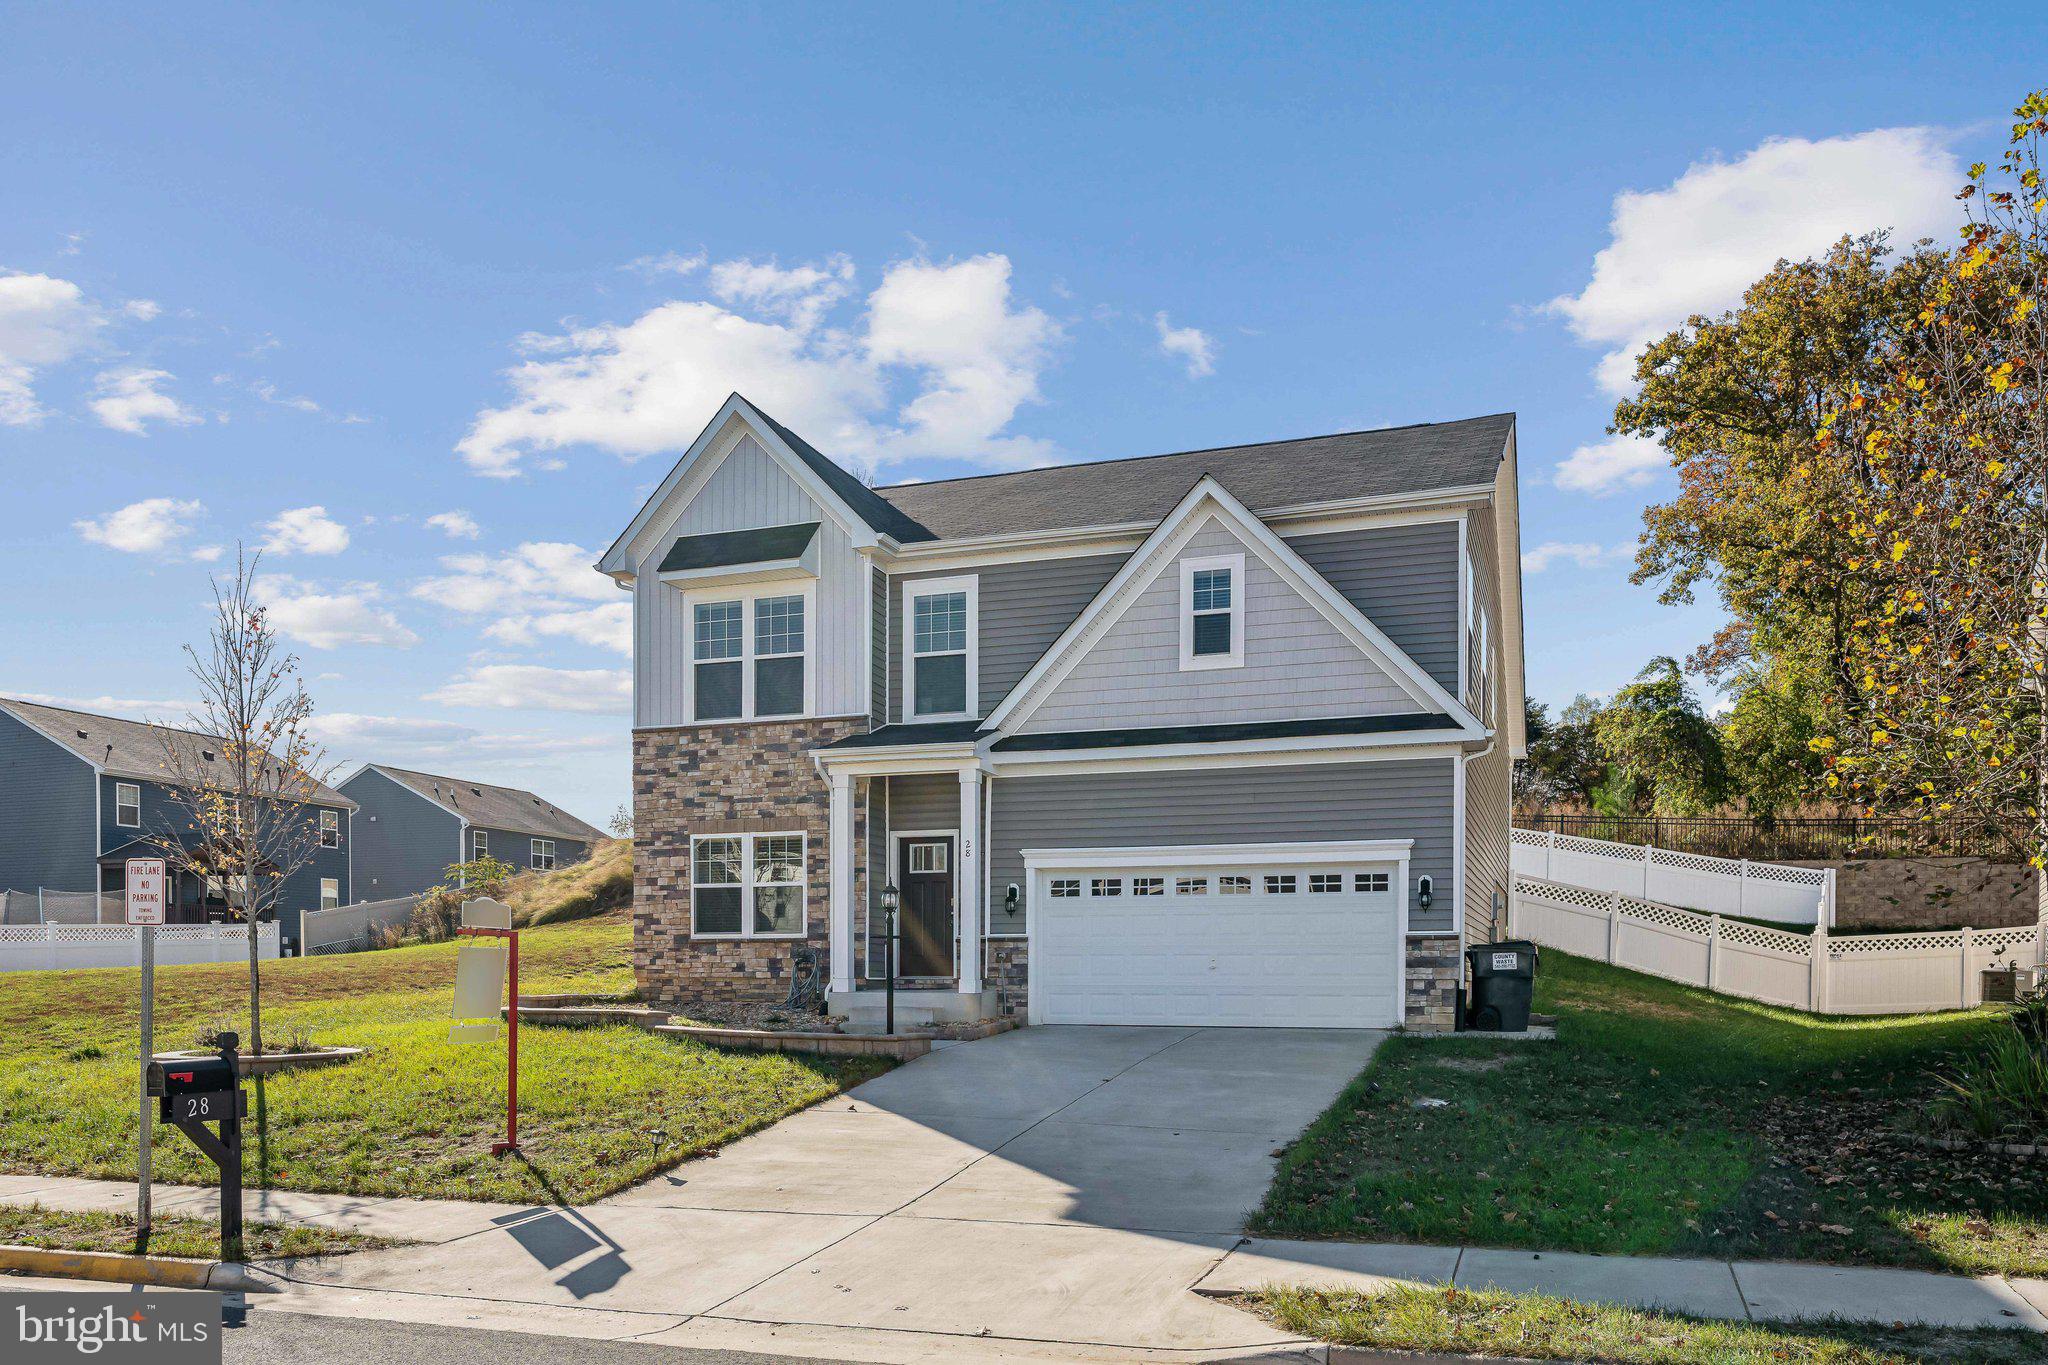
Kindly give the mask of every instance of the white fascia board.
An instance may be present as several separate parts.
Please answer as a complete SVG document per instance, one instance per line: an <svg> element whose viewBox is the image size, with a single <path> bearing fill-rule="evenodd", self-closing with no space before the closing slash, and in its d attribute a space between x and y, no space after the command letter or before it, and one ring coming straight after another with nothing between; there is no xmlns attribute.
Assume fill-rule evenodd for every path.
<svg viewBox="0 0 2048 1365"><path fill-rule="evenodd" d="M1022 849L1021 855L1028 871L1074 868L1147 867L1162 864L1298 865L1404 861L1413 847L1413 839L1136 846L1080 848Z"/></svg>
<svg viewBox="0 0 2048 1365"><path fill-rule="evenodd" d="M714 449L721 460L737 443L740 434L727 428L737 420L755 438L789 477L859 546L879 544L882 538L798 457L749 402L734 392L721 407L596 566L598 571L614 577L632 573L631 547L662 515L687 505L688 497L677 497L687 479Z"/></svg>
<svg viewBox="0 0 2048 1365"><path fill-rule="evenodd" d="M686 591L744 584L762 584L786 581L809 583L819 579L817 556L807 551L803 557L693 570L668 571L658 574L659 581Z"/></svg>
<svg viewBox="0 0 2048 1365"><path fill-rule="evenodd" d="M1485 727L1265 524L1212 477L1204 475L987 718L989 728L1008 733L1029 716L1091 646L1159 575L1198 526L1196 519L1209 503L1228 527L1260 553L1264 560L1295 592L1310 603L1419 705L1444 713L1462 728L1483 734Z"/></svg>
<svg viewBox="0 0 2048 1365"><path fill-rule="evenodd" d="M1201 769L1397 761L1410 759L1458 757L1470 741L1462 732L1440 732L1441 738L1411 734L1395 736L1243 741L1196 746L1180 745L1015 754L989 753L986 764L998 778L1076 774L1114 773L1156 769Z"/></svg>

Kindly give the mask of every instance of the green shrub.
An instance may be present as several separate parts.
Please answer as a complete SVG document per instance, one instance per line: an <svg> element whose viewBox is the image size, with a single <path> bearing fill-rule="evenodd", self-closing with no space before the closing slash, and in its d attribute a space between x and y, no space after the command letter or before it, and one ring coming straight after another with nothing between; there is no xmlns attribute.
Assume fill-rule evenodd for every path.
<svg viewBox="0 0 2048 1365"><path fill-rule="evenodd" d="M2048 1133L2048 1008L2036 999L2014 1008L1983 1050L1951 1073L1936 1076L1944 1091L1935 1104L1933 1116L1938 1125L1986 1140L2007 1136L2030 1136Z"/></svg>

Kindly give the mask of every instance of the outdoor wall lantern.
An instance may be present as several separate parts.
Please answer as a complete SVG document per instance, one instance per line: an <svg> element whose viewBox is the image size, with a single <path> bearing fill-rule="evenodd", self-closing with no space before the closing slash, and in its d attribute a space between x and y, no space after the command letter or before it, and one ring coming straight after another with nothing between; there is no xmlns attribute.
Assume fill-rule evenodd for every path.
<svg viewBox="0 0 2048 1365"><path fill-rule="evenodd" d="M1433 900L1433 877L1425 875L1418 878L1417 887L1419 908L1426 910L1430 908Z"/></svg>
<svg viewBox="0 0 2048 1365"><path fill-rule="evenodd" d="M1005 909L1007 914L1013 917L1017 912L1020 899L1020 888L1018 884L1012 883L1008 885L1005 900Z"/></svg>

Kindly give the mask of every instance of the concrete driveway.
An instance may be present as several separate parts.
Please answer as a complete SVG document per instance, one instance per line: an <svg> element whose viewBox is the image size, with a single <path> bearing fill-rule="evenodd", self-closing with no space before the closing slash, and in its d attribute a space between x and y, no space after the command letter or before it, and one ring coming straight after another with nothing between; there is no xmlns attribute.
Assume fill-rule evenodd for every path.
<svg viewBox="0 0 2048 1365"><path fill-rule="evenodd" d="M738 1143L581 1210L541 1210L451 1247L359 1255L323 1264L321 1283L688 1317L699 1328L744 1323L1004 1339L1081 1348L1230 1352L1276 1344L1266 1325L1188 1292L1235 1244L1271 1178L1275 1151L1301 1131L1366 1063L1384 1035L1364 1031L1040 1027L944 1048Z"/></svg>

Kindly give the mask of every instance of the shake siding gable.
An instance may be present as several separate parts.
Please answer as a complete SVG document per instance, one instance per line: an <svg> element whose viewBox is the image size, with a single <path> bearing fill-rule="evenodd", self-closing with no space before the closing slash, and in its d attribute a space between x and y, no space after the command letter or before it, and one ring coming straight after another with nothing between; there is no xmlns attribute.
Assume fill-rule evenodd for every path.
<svg viewBox="0 0 2048 1365"><path fill-rule="evenodd" d="M802 490L750 434L735 445L692 498L660 533L646 538L646 550L635 568L634 627L637 727L688 725L685 688L690 624L682 590L659 580L658 563L679 536L819 521L819 577L808 645L810 665L816 676L817 716L860 714L859 675L870 624L862 618L863 575L869 572L843 527Z"/></svg>
<svg viewBox="0 0 2048 1365"><path fill-rule="evenodd" d="M1259 550L1214 519L1198 531L1030 714L1020 728L1022 733L1196 723L1218 720L1245 721L1408 713L1422 709L1410 694L1370 660L1312 603L1302 596L1260 557ZM1185 671L1180 667L1181 560L1227 554L1244 555L1243 666Z"/></svg>
<svg viewBox="0 0 2048 1365"><path fill-rule="evenodd" d="M97 886L93 773L88 763L5 712L0 711L0 890L94 890Z"/></svg>
<svg viewBox="0 0 2048 1365"><path fill-rule="evenodd" d="M997 933L1022 932L1004 924L1000 905L1009 883L1021 886L1027 917L1031 892L1021 856L1025 848L1058 848L1388 839L1414 839L1408 889L1411 931L1453 931L1454 835L1452 756L1327 765L1250 767L1003 778L995 781L991 849L992 926ZM1433 903L1426 913L1415 902L1415 877L1434 878Z"/></svg>
<svg viewBox="0 0 2048 1365"><path fill-rule="evenodd" d="M1446 521L1290 537L1286 543L1439 684L1455 694L1459 646L1458 539L1456 522Z"/></svg>

